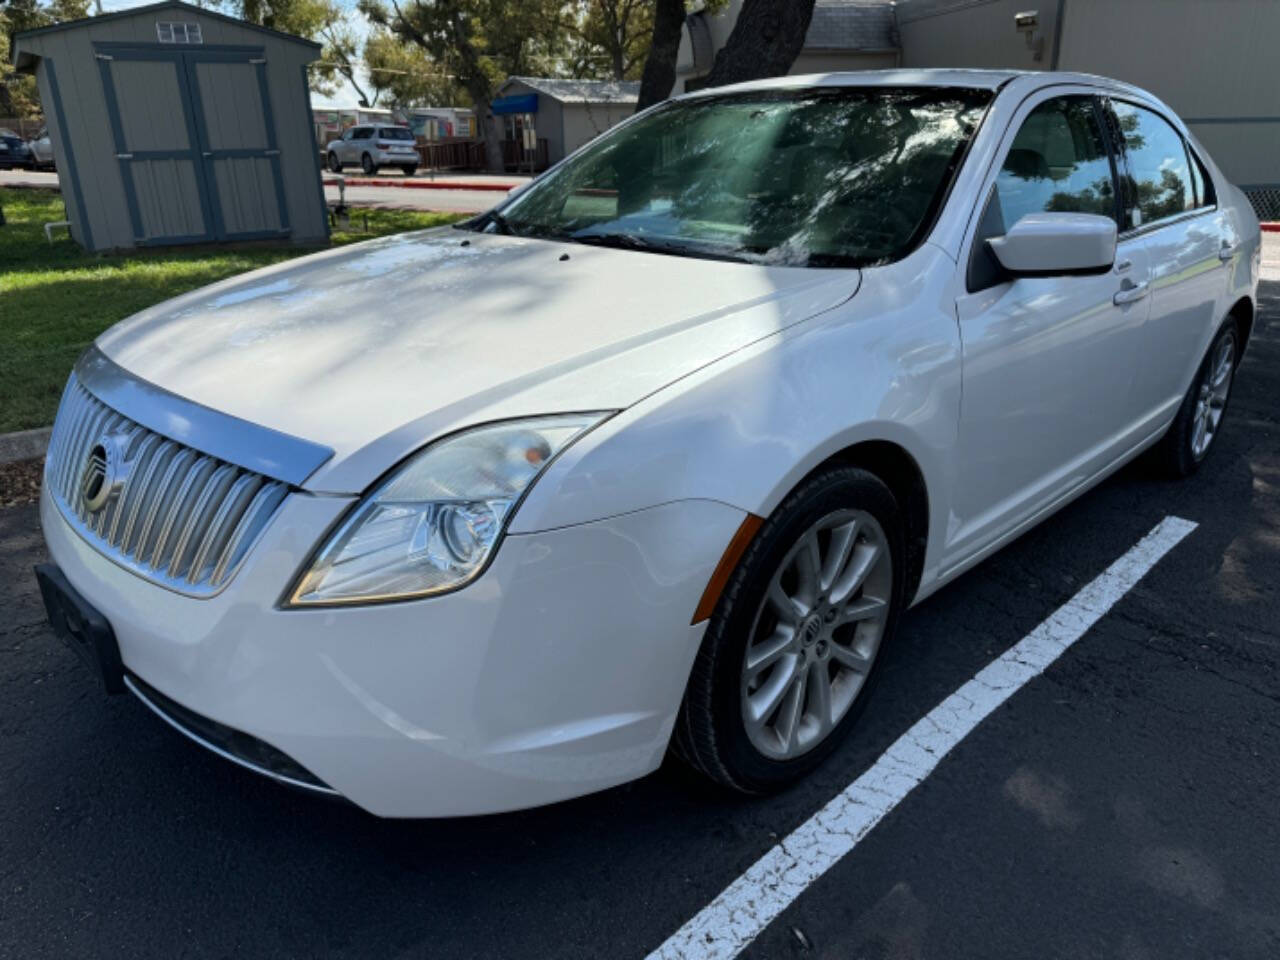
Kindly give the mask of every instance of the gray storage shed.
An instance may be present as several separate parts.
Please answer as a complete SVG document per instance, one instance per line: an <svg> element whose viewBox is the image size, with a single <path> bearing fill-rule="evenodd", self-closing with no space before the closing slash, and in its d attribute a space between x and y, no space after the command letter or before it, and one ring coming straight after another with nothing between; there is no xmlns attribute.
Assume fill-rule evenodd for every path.
<svg viewBox="0 0 1280 960"><path fill-rule="evenodd" d="M14 66L36 75L74 238L89 250L273 239L304 245L328 240L328 218L311 126L307 65L319 57L320 45L173 0L16 34L13 41Z"/></svg>

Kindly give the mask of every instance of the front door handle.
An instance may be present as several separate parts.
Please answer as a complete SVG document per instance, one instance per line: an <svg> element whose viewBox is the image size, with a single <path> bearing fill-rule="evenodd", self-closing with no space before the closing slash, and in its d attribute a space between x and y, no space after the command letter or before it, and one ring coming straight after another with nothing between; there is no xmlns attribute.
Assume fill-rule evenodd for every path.
<svg viewBox="0 0 1280 960"><path fill-rule="evenodd" d="M1148 280L1137 283L1126 281L1124 286L1113 295L1113 304L1122 305L1138 301L1147 295L1149 290Z"/></svg>

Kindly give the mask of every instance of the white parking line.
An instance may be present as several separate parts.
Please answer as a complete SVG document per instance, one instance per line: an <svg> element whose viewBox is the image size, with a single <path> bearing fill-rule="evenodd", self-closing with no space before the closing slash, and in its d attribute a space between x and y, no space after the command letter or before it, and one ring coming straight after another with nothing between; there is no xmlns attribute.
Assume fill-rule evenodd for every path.
<svg viewBox="0 0 1280 960"><path fill-rule="evenodd" d="M733 958L814 882L852 850L867 833L933 771L939 762L994 710L1031 679L1039 675L1084 634L1168 552L1198 525L1190 521L1167 516L1145 537L1027 635L922 718L900 738L859 778L769 851L654 952L648 960Z"/></svg>

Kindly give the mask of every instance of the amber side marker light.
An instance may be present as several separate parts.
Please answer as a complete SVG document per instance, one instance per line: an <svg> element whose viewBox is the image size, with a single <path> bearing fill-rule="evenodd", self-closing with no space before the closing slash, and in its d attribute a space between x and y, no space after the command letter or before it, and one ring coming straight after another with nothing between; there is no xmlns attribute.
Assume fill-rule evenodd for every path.
<svg viewBox="0 0 1280 960"><path fill-rule="evenodd" d="M748 513L726 548L705 589L690 624L696 624L710 617L729 579L754 536L763 522L765 518Z"/></svg>

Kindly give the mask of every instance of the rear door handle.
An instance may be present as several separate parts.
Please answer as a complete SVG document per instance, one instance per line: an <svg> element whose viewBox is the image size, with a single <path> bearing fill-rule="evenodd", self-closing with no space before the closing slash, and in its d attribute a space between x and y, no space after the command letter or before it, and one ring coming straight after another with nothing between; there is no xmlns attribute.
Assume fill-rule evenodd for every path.
<svg viewBox="0 0 1280 960"><path fill-rule="evenodd" d="M1149 292L1149 281L1143 281L1136 284L1126 281L1126 285L1114 294L1113 302L1116 306L1134 302L1144 298Z"/></svg>

